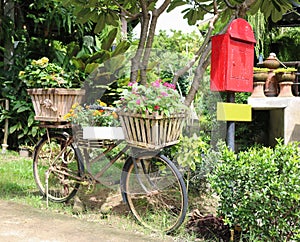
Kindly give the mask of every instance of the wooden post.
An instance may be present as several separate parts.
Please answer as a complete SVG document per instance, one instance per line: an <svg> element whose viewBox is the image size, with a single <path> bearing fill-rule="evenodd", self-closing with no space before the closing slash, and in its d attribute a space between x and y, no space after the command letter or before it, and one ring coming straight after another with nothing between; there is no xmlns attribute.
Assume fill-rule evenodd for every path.
<svg viewBox="0 0 300 242"><path fill-rule="evenodd" d="M235 122L233 121L227 121L227 131L226 138L228 147L233 151L235 151ZM235 103L235 93L233 92L228 92L227 95L227 102L230 103Z"/></svg>
<svg viewBox="0 0 300 242"><path fill-rule="evenodd" d="M2 154L4 154L5 153L8 146L7 144L8 134L8 120L6 117L5 121L4 130L4 136L2 146ZM9 110L9 100L5 99L3 99L3 100L5 104L4 107L5 105L5 110Z"/></svg>

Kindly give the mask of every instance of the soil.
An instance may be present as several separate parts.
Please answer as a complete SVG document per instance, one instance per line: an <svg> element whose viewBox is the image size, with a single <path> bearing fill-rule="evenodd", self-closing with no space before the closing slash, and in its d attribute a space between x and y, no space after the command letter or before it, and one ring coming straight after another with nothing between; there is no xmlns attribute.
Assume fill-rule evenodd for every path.
<svg viewBox="0 0 300 242"><path fill-rule="evenodd" d="M85 219L80 219L64 214L59 214L46 209L38 209L25 205L10 201L4 201L0 200L0 241L13 242L30 242L38 242L42 241L53 242L77 242L90 241L88 242L99 241L107 241L111 242L120 241L128 241L132 242L139 241L173 241L172 238L167 237L161 238L151 234L145 235L140 232L134 231L129 231L116 227L112 224L108 224L104 225L100 223L88 221Z"/></svg>

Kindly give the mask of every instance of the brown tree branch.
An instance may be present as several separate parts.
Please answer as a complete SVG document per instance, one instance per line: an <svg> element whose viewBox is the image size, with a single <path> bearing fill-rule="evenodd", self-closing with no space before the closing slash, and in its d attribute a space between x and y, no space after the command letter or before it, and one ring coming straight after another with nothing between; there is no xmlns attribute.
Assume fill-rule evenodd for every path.
<svg viewBox="0 0 300 242"><path fill-rule="evenodd" d="M248 11L252 4L254 4L256 0L245 0L237 9L237 17L242 18L244 18L246 16L246 12Z"/></svg>
<svg viewBox="0 0 300 242"><path fill-rule="evenodd" d="M138 73L141 68L141 62L145 46L147 39L148 30L149 26L150 18L149 14L146 12L146 13L143 11L147 11L147 7L144 6L142 9L143 13L142 15L141 26L140 38L138 46L138 48L135 55L131 60L131 69L130 80L133 81L137 81L138 79Z"/></svg>
<svg viewBox="0 0 300 242"><path fill-rule="evenodd" d="M141 84L145 85L147 82L147 75L146 77L147 68L151 51L154 39L155 33L156 28L157 24L158 17L164 12L169 5L171 1L172 0L165 0L161 6L157 9L154 9L152 12L151 24L150 25L147 37L146 47L144 53L142 62L141 67Z"/></svg>
<svg viewBox="0 0 300 242"><path fill-rule="evenodd" d="M184 103L186 106L190 106L195 96L198 91L200 86L200 82L202 79L205 72L205 71L210 64L211 43L210 41L207 47L201 56L199 63L196 69L192 84L190 89L185 99Z"/></svg>
<svg viewBox="0 0 300 242"><path fill-rule="evenodd" d="M130 12L119 3L118 1L114 0L113 1L114 5L115 4L120 8L121 12L125 13L125 15L129 17L129 18L133 20L138 18L140 15L140 13L133 14Z"/></svg>
<svg viewBox="0 0 300 242"><path fill-rule="evenodd" d="M195 63L200 57L205 48L207 48L207 44L208 44L212 35L212 32L214 28L214 24L217 20L219 16L217 9L217 8L214 9L215 13L214 17L210 20L209 28L203 43L200 47L195 54L194 58L185 66L181 69L175 72L172 81L173 84L176 84L180 76L181 76L189 70Z"/></svg>

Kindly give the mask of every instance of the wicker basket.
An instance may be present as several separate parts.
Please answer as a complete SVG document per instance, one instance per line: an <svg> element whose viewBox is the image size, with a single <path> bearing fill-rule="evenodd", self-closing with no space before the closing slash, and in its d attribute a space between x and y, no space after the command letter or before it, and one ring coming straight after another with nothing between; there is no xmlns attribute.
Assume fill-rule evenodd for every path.
<svg viewBox="0 0 300 242"><path fill-rule="evenodd" d="M172 115L171 117L167 117L162 115L144 115L128 113L120 112L118 114L120 118L121 123L127 143L132 146L148 149L159 149L168 146L173 145L179 142L179 136L180 136L185 118L185 114L183 113Z"/></svg>
<svg viewBox="0 0 300 242"><path fill-rule="evenodd" d="M74 103L80 103L83 95L85 94L85 90L74 89L56 88L42 89L44 88L38 88L36 89L27 89L28 94L30 95L33 103L35 114L35 120L43 121L60 122L66 121L63 118L69 111Z"/></svg>

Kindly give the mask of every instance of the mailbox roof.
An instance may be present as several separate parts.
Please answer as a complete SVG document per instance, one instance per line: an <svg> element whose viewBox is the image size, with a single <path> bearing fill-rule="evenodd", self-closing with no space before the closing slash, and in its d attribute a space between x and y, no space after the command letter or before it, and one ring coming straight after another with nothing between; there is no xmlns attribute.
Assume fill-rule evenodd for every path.
<svg viewBox="0 0 300 242"><path fill-rule="evenodd" d="M253 43L257 43L256 42L252 28L250 24L245 20L241 18L237 18L231 22L227 30L227 33L233 38Z"/></svg>

